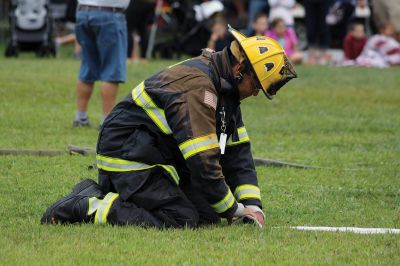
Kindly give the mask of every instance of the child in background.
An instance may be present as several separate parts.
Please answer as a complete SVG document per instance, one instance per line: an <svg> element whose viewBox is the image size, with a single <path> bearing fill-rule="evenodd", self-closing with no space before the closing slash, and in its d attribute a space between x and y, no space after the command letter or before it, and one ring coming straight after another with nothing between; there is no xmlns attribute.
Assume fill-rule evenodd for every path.
<svg viewBox="0 0 400 266"><path fill-rule="evenodd" d="M344 50L345 60L355 60L361 53L367 41L367 38L365 34L364 25L360 23L355 23L350 26L350 30L348 34L346 36L344 40Z"/></svg>
<svg viewBox="0 0 400 266"><path fill-rule="evenodd" d="M224 49L227 45L230 45L230 39L228 35L227 28L227 22L225 18L223 17L216 17L212 26L212 32L210 37L208 41L207 48L209 48L216 51L220 51Z"/></svg>
<svg viewBox="0 0 400 266"><path fill-rule="evenodd" d="M251 36L256 35L264 35L266 31L267 31L269 26L268 21L268 16L264 13L259 13L254 16L253 23L252 28L253 26L253 32L251 35Z"/></svg>
<svg viewBox="0 0 400 266"><path fill-rule="evenodd" d="M292 28L287 27L283 19L281 18L277 18L272 21L271 26L271 30L266 32L265 35L276 40L284 49L290 61L295 64L300 64L304 57L302 52L298 51L298 40L297 36L295 32Z"/></svg>
<svg viewBox="0 0 400 266"><path fill-rule="evenodd" d="M363 66L384 68L394 66L400 66L400 43L396 41L395 36L396 34L394 26L392 23L389 22L382 25L379 29L379 34L374 35L367 41L361 54L356 60L356 65Z"/></svg>

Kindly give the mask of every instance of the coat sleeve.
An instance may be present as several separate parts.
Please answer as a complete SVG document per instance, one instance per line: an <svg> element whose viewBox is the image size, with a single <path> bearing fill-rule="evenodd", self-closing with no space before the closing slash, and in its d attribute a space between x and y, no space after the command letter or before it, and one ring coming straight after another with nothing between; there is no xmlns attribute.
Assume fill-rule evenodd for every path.
<svg viewBox="0 0 400 266"><path fill-rule="evenodd" d="M232 141L232 135L228 140L225 154L221 158L221 163L225 177L229 186L233 192L234 196L237 201L246 205L256 205L262 208L261 197L260 190L258 184L257 176L253 159L251 152L250 140L242 119L240 108L239 107L236 115L238 139Z"/></svg>
<svg viewBox="0 0 400 266"><path fill-rule="evenodd" d="M174 100L169 102L165 109L165 113L172 131L173 136L176 141L190 171L190 179L194 188L202 191L208 202L217 213L222 217L232 217L239 206L225 180L220 163L220 151L216 131L216 123L215 118L217 99L215 88L207 77L200 76L192 79L185 82L185 86L190 89L184 91L178 96L173 96Z"/></svg>

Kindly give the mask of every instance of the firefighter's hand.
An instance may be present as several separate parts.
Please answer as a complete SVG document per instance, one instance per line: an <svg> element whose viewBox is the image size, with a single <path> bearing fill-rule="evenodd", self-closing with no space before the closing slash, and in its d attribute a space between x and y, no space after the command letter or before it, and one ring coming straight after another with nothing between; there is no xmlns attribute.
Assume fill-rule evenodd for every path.
<svg viewBox="0 0 400 266"><path fill-rule="evenodd" d="M261 229L265 223L265 222L264 214L262 212L256 211L248 207L245 208L246 214L243 220L246 223L253 223L257 224Z"/></svg>
<svg viewBox="0 0 400 266"><path fill-rule="evenodd" d="M243 204L239 203L238 204L238 208L233 217L227 220L229 224L240 222L242 221L246 223L253 223L262 228L264 224L265 216L261 209L257 206L246 206L246 208Z"/></svg>
<svg viewBox="0 0 400 266"><path fill-rule="evenodd" d="M255 205L247 205L246 208L248 208L252 210L257 216L257 219L263 226L265 222L265 215L264 213L259 206Z"/></svg>

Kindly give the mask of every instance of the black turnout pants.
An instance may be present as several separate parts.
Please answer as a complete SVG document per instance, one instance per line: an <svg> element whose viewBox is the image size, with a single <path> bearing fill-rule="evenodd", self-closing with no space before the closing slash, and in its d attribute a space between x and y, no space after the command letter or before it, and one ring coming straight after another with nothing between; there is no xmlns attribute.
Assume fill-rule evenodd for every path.
<svg viewBox="0 0 400 266"><path fill-rule="evenodd" d="M157 166L146 170L125 172L107 172L99 169L99 183L105 192L114 192L120 195L114 202L107 217L108 223L115 225L138 225L147 227L168 228L180 228L187 227L191 228L201 225L219 223L220 219L203 197L198 191L190 187L186 187L182 189L173 182L162 167Z"/></svg>

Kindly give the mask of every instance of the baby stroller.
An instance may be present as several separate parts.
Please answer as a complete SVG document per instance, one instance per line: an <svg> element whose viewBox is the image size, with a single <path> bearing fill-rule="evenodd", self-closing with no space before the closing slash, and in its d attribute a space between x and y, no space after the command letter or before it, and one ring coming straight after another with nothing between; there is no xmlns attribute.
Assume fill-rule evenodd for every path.
<svg viewBox="0 0 400 266"><path fill-rule="evenodd" d="M151 30L146 58L157 55L163 58L180 57L182 53L194 56L199 54L202 48L206 47L208 39L210 35L210 26L212 18L215 14L222 12L224 8L220 1L210 1L196 5L192 3L194 1L168 1L158 0L157 3L155 20Z"/></svg>
<svg viewBox="0 0 400 266"><path fill-rule="evenodd" d="M20 51L35 51L38 57L55 56L56 52L54 43L52 39L52 21L49 9L49 4L47 0L12 0L9 15L10 23L11 37L4 54L7 57L17 57Z"/></svg>

